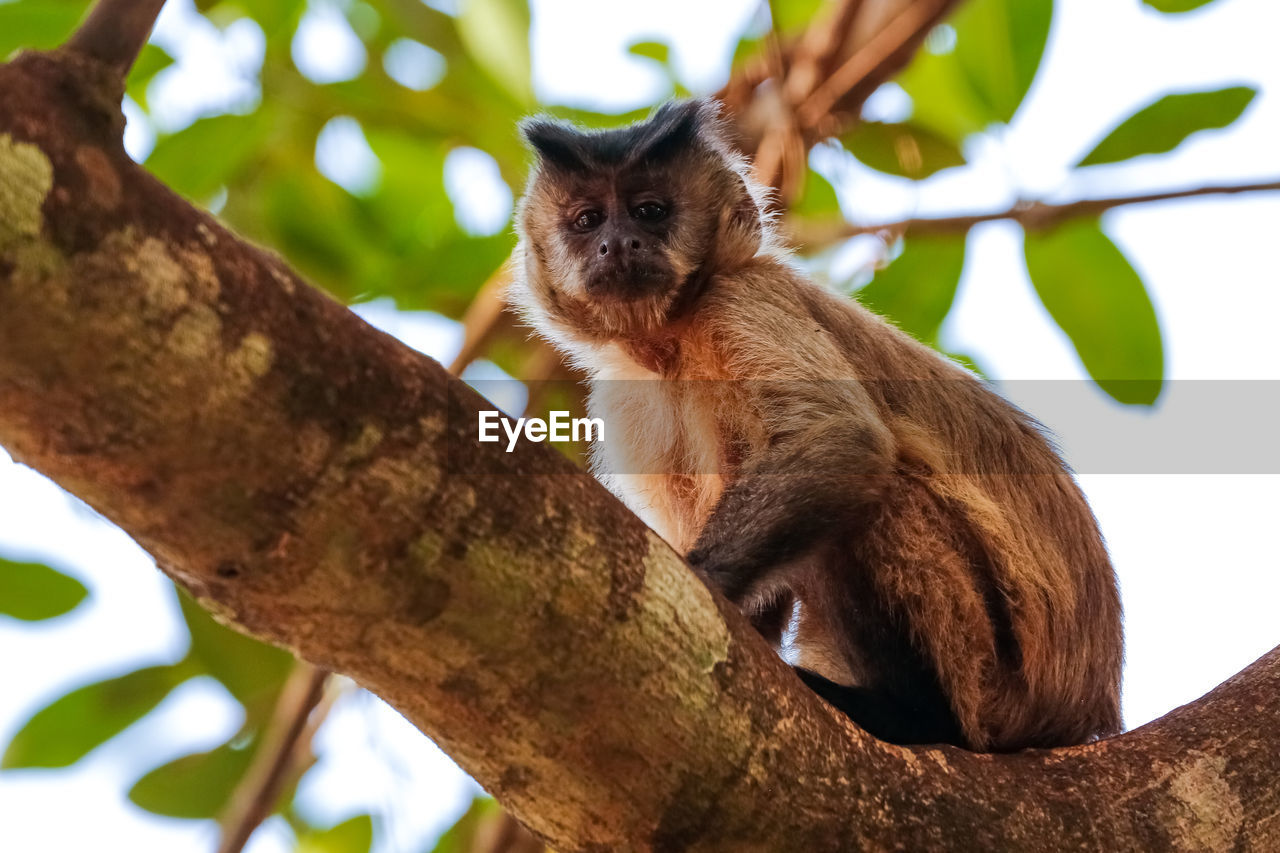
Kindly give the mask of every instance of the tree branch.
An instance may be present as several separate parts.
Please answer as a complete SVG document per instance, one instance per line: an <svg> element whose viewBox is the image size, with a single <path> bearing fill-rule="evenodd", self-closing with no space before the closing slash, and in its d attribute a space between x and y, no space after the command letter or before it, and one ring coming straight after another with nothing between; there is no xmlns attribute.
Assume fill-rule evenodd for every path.
<svg viewBox="0 0 1280 853"><path fill-rule="evenodd" d="M818 85L798 107L796 113L799 123L804 127L817 130L818 135L828 135L833 129L822 125L837 110L854 116L867 97L910 59L918 45L933 28L960 0L911 0L893 11L883 25L869 30L867 41L852 52L843 63Z"/></svg>
<svg viewBox="0 0 1280 853"><path fill-rule="evenodd" d="M98 60L112 68L121 80L125 78L151 33L165 0L97 0L88 17L67 43L68 48Z"/></svg>
<svg viewBox="0 0 1280 853"><path fill-rule="evenodd" d="M240 853L256 829L272 812L300 758L298 747L311 739L307 735L316 728L309 723L323 696L328 673L300 661L295 666L282 690L271 719L262 735L252 763L232 795L226 814L222 817L223 835L218 848L219 853Z"/></svg>
<svg viewBox="0 0 1280 853"><path fill-rule="evenodd" d="M1016 221L1028 230L1048 230L1070 219L1094 216L1118 207L1205 196L1280 191L1280 179L1239 184L1211 185L1138 194L1084 199L1063 203L1021 202L1003 210L982 213L943 217L921 217L869 225L838 223L828 226L822 223L799 223L791 230L792 237L804 245L824 245L854 236L885 233L895 235L910 233L963 233L980 224L1002 220Z"/></svg>
<svg viewBox="0 0 1280 853"><path fill-rule="evenodd" d="M525 444L510 452L471 440L478 410L492 407L434 362L380 333L302 281L274 256L237 239L212 218L181 201L130 161L108 126L81 121L75 66L63 55L24 54L0 70L0 440L15 458L46 473L129 532L169 574L242 629L350 676L397 707L534 831L563 852L608 850L833 851L856 849L1275 849L1279 846L1280 648L1201 700L1137 731L1090 746L1004 756L977 755L951 748L898 749L870 739L811 695L730 604L709 592L667 546L597 484L549 447Z"/></svg>

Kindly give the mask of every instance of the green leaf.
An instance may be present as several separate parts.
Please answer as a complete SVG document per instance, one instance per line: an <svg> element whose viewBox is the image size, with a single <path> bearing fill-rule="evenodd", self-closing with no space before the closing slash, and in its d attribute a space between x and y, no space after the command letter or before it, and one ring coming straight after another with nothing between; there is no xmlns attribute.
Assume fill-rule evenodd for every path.
<svg viewBox="0 0 1280 853"><path fill-rule="evenodd" d="M953 54L937 55L919 51L909 65L896 80L912 99L911 122L917 126L928 128L958 145L969 135L980 132L996 120L981 101L958 68Z"/></svg>
<svg viewBox="0 0 1280 853"><path fill-rule="evenodd" d="M141 669L119 677L77 688L39 711L26 722L10 742L0 762L0 766L7 769L39 767L53 768L69 766L149 713L180 683L192 673L180 666L159 666Z"/></svg>
<svg viewBox="0 0 1280 853"><path fill-rule="evenodd" d="M239 170L247 163L261 155L270 126L268 115L262 108L247 115L227 114L199 120L183 130L160 139L145 163L147 169L163 182L181 194L198 202L206 201L222 186L234 180Z"/></svg>
<svg viewBox="0 0 1280 853"><path fill-rule="evenodd" d="M1161 392L1164 366L1162 340L1158 321L1144 283L1117 246L1103 233L1097 220L1071 222L1047 233L1027 233L1025 243L1025 255L1030 278L1044 306L1072 342L1091 378L1117 401L1130 404L1153 404Z"/></svg>
<svg viewBox="0 0 1280 853"><path fill-rule="evenodd" d="M1161 12L1168 13L1180 13L1190 11L1201 7L1207 4L1213 0L1142 0L1145 4Z"/></svg>
<svg viewBox="0 0 1280 853"><path fill-rule="evenodd" d="M837 195L831 183L819 173L810 169L805 180L803 193L790 208L790 213L795 216L816 221L839 219L842 215Z"/></svg>
<svg viewBox="0 0 1280 853"><path fill-rule="evenodd" d="M818 14L823 4L823 0L768 0L769 8L774 30L782 36L794 35L808 27Z"/></svg>
<svg viewBox="0 0 1280 853"><path fill-rule="evenodd" d="M146 89L157 74L173 64L174 60L166 51L153 44L145 44L137 60L131 68L127 82L127 93L145 109L146 105Z"/></svg>
<svg viewBox="0 0 1280 853"><path fill-rule="evenodd" d="M78 580L41 564L0 560L0 614L26 621L34 621L48 619L68 613L87 597L89 590Z"/></svg>
<svg viewBox="0 0 1280 853"><path fill-rule="evenodd" d="M251 762L256 743L237 748L229 742L211 751L188 755L148 772L128 792L129 799L136 805L152 813L164 816L191 819L215 819L222 813Z"/></svg>
<svg viewBox="0 0 1280 853"><path fill-rule="evenodd" d="M181 609L191 636L189 659L222 683L233 696L243 704L251 717L269 711L294 663L294 657L289 653L239 633L218 623L184 592L179 591Z"/></svg>
<svg viewBox="0 0 1280 853"><path fill-rule="evenodd" d="M913 99L913 121L957 142L992 123L1011 121L1036 76L1050 29L1053 9L1052 0L969 0L946 22L955 32L955 47L948 53L919 52L897 81Z"/></svg>
<svg viewBox="0 0 1280 853"><path fill-rule="evenodd" d="M465 0L458 18L459 33L469 52L481 66L521 104L532 106L534 102L529 41L530 15L526 0Z"/></svg>
<svg viewBox="0 0 1280 853"><path fill-rule="evenodd" d="M366 814L354 817L331 828L307 833L300 838L295 853L367 853L372 845L373 828L371 816Z"/></svg>
<svg viewBox="0 0 1280 853"><path fill-rule="evenodd" d="M481 827L501 814L501 809L495 800L487 797L477 797L468 809L456 823L440 837L431 853L468 853L476 849L475 842L477 834Z"/></svg>
<svg viewBox="0 0 1280 853"><path fill-rule="evenodd" d="M667 44L655 41L641 41L630 44L626 50L633 55L653 60L666 67L670 60L670 49Z"/></svg>
<svg viewBox="0 0 1280 853"><path fill-rule="evenodd" d="M936 344L939 330L954 301L964 264L966 235L924 235L905 237L901 254L885 268L876 272L874 278L857 293L857 300L870 309L888 318L896 325L922 342Z"/></svg>
<svg viewBox="0 0 1280 853"><path fill-rule="evenodd" d="M957 38L954 54L975 92L986 105L995 121L1010 122L1032 83L1038 69L1049 34L1053 10L1052 0L978 0L961 5L951 21L956 30Z"/></svg>
<svg viewBox="0 0 1280 853"><path fill-rule="evenodd" d="M965 161L960 149L955 143L928 129L908 123L894 124L875 122L863 122L852 131L841 138L846 147L863 163L882 172L914 179L922 179L946 168L963 165Z"/></svg>
<svg viewBox="0 0 1280 853"><path fill-rule="evenodd" d="M1118 162L1142 155L1169 152L1191 135L1203 130L1223 128L1233 123L1253 100L1258 90L1244 85L1211 91L1173 94L1163 97L1132 115L1113 130L1088 154L1076 165L1081 166Z"/></svg>
<svg viewBox="0 0 1280 853"><path fill-rule="evenodd" d="M223 27L246 16L251 17L271 40L294 30L306 5L304 0L196 0L196 7L216 25Z"/></svg>
<svg viewBox="0 0 1280 853"><path fill-rule="evenodd" d="M0 5L0 61L18 49L50 49L63 43L82 19L90 0L42 0L38 2L26 1Z"/></svg>

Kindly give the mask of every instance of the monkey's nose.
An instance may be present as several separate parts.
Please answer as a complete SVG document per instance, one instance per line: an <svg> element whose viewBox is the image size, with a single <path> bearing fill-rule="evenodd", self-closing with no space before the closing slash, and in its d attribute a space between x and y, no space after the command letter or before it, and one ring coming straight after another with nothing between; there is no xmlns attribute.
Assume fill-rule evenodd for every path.
<svg viewBox="0 0 1280 853"><path fill-rule="evenodd" d="M601 257L606 256L612 253L616 256L620 256L626 253L632 253L640 251L642 247L641 241L635 237L628 239L624 239L606 240L601 242L598 248L598 253Z"/></svg>

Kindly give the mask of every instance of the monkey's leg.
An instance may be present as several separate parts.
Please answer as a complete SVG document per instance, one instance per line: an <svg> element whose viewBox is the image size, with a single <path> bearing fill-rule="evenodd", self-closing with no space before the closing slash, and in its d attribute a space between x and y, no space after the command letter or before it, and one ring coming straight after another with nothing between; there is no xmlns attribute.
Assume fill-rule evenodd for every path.
<svg viewBox="0 0 1280 853"><path fill-rule="evenodd" d="M931 661L914 647L903 619L875 586L876 572L858 561L858 548L836 540L817 550L794 578L801 605L790 658L802 680L830 704L877 738L899 744L947 743L965 746L965 739Z"/></svg>
<svg viewBox="0 0 1280 853"><path fill-rule="evenodd" d="M753 626L775 649L779 649L784 635L791 621L794 610L795 598L791 592L786 591L779 594L748 616Z"/></svg>

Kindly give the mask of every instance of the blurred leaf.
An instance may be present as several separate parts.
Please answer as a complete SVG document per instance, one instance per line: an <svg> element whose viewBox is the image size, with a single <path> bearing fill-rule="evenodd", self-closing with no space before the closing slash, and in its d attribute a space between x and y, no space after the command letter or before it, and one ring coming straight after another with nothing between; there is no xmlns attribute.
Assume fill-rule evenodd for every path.
<svg viewBox="0 0 1280 853"><path fill-rule="evenodd" d="M294 657L289 653L239 633L218 623L184 592L179 591L180 604L191 638L190 659L223 684L232 695L243 704L251 717L269 710L294 663Z"/></svg>
<svg viewBox="0 0 1280 853"><path fill-rule="evenodd" d="M927 128L950 140L957 145L969 135L983 131L994 119L957 68L953 54L937 55L919 51L909 65L895 80L912 98L911 120L914 125Z"/></svg>
<svg viewBox="0 0 1280 853"><path fill-rule="evenodd" d="M257 199L262 206L263 238L283 252L294 267L341 299L348 300L359 294L361 285L358 272L366 246L354 231L358 207L355 199L313 170L281 170L274 172L258 189Z"/></svg>
<svg viewBox="0 0 1280 853"><path fill-rule="evenodd" d="M232 181L242 166L261 155L270 126L269 111L261 109L247 115L224 115L198 120L182 131L160 138L145 165L156 177L187 198L200 202L208 200L222 186Z"/></svg>
<svg viewBox="0 0 1280 853"><path fill-rule="evenodd" d="M192 673L180 665L143 668L119 677L78 688L56 700L33 715L11 740L0 762L2 768L59 767L69 766L149 713L180 683Z"/></svg>
<svg viewBox="0 0 1280 853"><path fill-rule="evenodd" d="M174 60L166 51L153 44L145 44L130 71L127 82L127 93L141 106L146 107L146 90L150 83L159 72L172 65Z"/></svg>
<svg viewBox="0 0 1280 853"><path fill-rule="evenodd" d="M498 817L502 810L495 800L484 796L476 798L458 821L440 837L431 853L470 853L476 849L475 841L478 830L489 821Z"/></svg>
<svg viewBox="0 0 1280 853"><path fill-rule="evenodd" d="M943 169L963 165L965 160L957 145L937 133L910 123L894 124L875 122L863 122L852 131L841 138L847 148L864 164L885 173L916 179L925 178Z"/></svg>
<svg viewBox="0 0 1280 853"><path fill-rule="evenodd" d="M817 15L823 4L823 0L769 0L770 15L776 32L784 36L793 36L807 28Z"/></svg>
<svg viewBox="0 0 1280 853"><path fill-rule="evenodd" d="M996 122L1010 122L1027 93L1038 69L1051 25L1053 0L968 0L946 22L955 32L955 47L945 54L920 50L897 81L913 99L913 123L925 126L958 144L965 136Z"/></svg>
<svg viewBox="0 0 1280 853"><path fill-rule="evenodd" d="M966 242L965 235L936 235L908 236L904 241L902 252L889 266L876 272L873 280L857 292L857 300L870 309L888 318L897 326L922 342L936 344L939 330L954 301L963 268Z"/></svg>
<svg viewBox="0 0 1280 853"><path fill-rule="evenodd" d="M954 54L979 98L984 102L995 120L1008 123L1013 117L1030 87L1039 67L1050 29L1053 10L1052 0L977 0L962 4L950 21L956 31L957 39Z"/></svg>
<svg viewBox="0 0 1280 853"><path fill-rule="evenodd" d="M563 105L547 105L542 109L550 115L588 127L595 128L610 128L623 126L645 118L650 114L651 110L647 106L619 113L604 113Z"/></svg>
<svg viewBox="0 0 1280 853"><path fill-rule="evenodd" d="M457 22L459 33L471 56L520 103L532 106L534 102L529 41L530 15L526 0L464 0Z"/></svg>
<svg viewBox="0 0 1280 853"><path fill-rule="evenodd" d="M18 49L50 49L64 42L81 20L89 4L89 0L42 0L38 2L26 1L0 5L0 61Z"/></svg>
<svg viewBox="0 0 1280 853"><path fill-rule="evenodd" d="M819 173L810 169L805 180L803 194L791 205L790 212L794 216L815 221L828 221L841 218L842 214L837 195L831 183Z"/></svg>
<svg viewBox="0 0 1280 853"><path fill-rule="evenodd" d="M399 131L373 130L366 133L369 145L380 161L383 172L383 180L378 192L367 201L368 209L379 217L381 233L391 238L391 247L403 251L409 251L423 243L433 243L455 228L452 204L445 190L444 177L444 163L447 152L446 143L440 140L424 140Z"/></svg>
<svg viewBox="0 0 1280 853"><path fill-rule="evenodd" d="M89 590L78 580L41 564L9 561L0 558L0 614L27 621L45 620L68 613L87 597Z"/></svg>
<svg viewBox="0 0 1280 853"><path fill-rule="evenodd" d="M367 853L372 845L373 826L371 815L360 815L343 822L331 828L308 833L299 838L295 853Z"/></svg>
<svg viewBox="0 0 1280 853"><path fill-rule="evenodd" d="M505 231L492 236L472 237L458 233L421 255L421 266L415 263L414 275L406 275L398 282L382 282L383 292L394 297L399 307L410 310L433 310L455 319L459 318L477 291L511 254L515 244L514 234Z"/></svg>
<svg viewBox="0 0 1280 853"><path fill-rule="evenodd" d="M655 41L640 41L630 44L626 50L633 55L653 60L664 66L670 62L670 49L667 44Z"/></svg>
<svg viewBox="0 0 1280 853"><path fill-rule="evenodd" d="M216 25L223 27L241 18L249 17L259 25L269 40L282 34L291 35L301 17L306 5L305 0L196 0L196 7Z"/></svg>
<svg viewBox="0 0 1280 853"><path fill-rule="evenodd" d="M1031 280L1045 308L1070 339L1090 376L1110 395L1124 404L1152 404L1161 393L1164 365L1161 335L1157 317L1143 282L1118 247L1102 231L1097 220L1085 220L1068 223L1048 233L1027 233L1024 250Z"/></svg>
<svg viewBox="0 0 1280 853"><path fill-rule="evenodd" d="M230 742L211 751L188 755L148 772L128 792L129 799L136 805L152 813L170 817L192 819L215 819L222 813L237 785L249 768L257 742L237 749Z"/></svg>
<svg viewBox="0 0 1280 853"><path fill-rule="evenodd" d="M1076 165L1081 166L1118 162L1146 154L1163 153L1174 149L1189 136L1202 130L1223 128L1233 123L1253 100L1258 91L1245 85L1210 91L1174 94L1163 97L1132 115L1113 130L1088 154Z"/></svg>
<svg viewBox="0 0 1280 853"><path fill-rule="evenodd" d="M1145 4L1159 11L1166 13L1180 13L1196 9L1207 4L1213 0L1142 0Z"/></svg>

